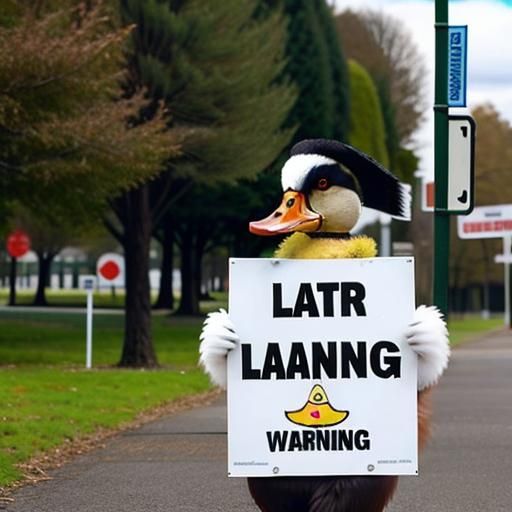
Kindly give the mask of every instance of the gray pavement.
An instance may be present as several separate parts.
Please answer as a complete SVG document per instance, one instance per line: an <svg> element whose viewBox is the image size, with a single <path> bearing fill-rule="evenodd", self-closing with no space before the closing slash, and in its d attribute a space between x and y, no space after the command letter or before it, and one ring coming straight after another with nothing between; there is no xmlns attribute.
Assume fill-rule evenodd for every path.
<svg viewBox="0 0 512 512"><path fill-rule="evenodd" d="M21 489L14 496L16 501L5 508L12 512L168 512L210 512L233 510L241 512L256 512L243 479L227 479L226 472L225 406L222 400L215 405L164 418L133 431L124 433L110 441L105 448L87 454L51 473L52 480ZM455 350L450 367L435 394L435 436L420 460L420 477L401 477L398 491L389 512L512 512L512 333L503 331Z"/></svg>

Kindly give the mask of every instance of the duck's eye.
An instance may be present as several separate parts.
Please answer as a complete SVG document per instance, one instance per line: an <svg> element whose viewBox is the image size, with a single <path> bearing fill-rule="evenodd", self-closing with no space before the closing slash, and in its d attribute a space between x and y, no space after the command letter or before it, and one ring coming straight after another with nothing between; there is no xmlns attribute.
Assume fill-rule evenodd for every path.
<svg viewBox="0 0 512 512"><path fill-rule="evenodd" d="M329 187L329 183L327 179L325 178L320 178L317 184L317 188L320 190L327 190Z"/></svg>

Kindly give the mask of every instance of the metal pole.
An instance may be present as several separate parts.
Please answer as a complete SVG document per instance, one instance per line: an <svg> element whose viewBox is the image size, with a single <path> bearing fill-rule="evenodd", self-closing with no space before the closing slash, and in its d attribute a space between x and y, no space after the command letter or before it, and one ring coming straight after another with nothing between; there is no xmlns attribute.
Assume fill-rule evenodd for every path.
<svg viewBox="0 0 512 512"><path fill-rule="evenodd" d="M512 255L511 246L512 241L512 237L508 236L503 238L504 271L505 299L505 326L512 329L512 313L511 308L512 308L511 285L510 259Z"/></svg>
<svg viewBox="0 0 512 512"><path fill-rule="evenodd" d="M435 199L434 230L434 280L433 293L434 303L447 317L448 311L449 259L450 225L450 217L447 212L448 172L448 109L447 100L448 64L448 0L435 0L435 90L434 123Z"/></svg>
<svg viewBox="0 0 512 512"><path fill-rule="evenodd" d="M91 370L92 364L92 331L93 309L93 290L87 290L87 309L86 332L86 368Z"/></svg>
<svg viewBox="0 0 512 512"><path fill-rule="evenodd" d="M379 219L380 225L380 257L391 257L391 219L386 214L381 214Z"/></svg>

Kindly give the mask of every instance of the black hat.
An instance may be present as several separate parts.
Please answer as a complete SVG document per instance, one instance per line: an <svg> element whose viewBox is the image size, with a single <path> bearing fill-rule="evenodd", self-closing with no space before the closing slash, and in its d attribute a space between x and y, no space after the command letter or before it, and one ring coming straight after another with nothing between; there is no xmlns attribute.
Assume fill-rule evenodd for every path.
<svg viewBox="0 0 512 512"><path fill-rule="evenodd" d="M350 171L359 184L361 192L363 205L390 215L401 220L411 220L411 209L410 186L402 183L389 171L368 155L349 145L334 140L322 139L308 139L295 144L290 151L291 156L306 154L320 155L334 160Z"/></svg>

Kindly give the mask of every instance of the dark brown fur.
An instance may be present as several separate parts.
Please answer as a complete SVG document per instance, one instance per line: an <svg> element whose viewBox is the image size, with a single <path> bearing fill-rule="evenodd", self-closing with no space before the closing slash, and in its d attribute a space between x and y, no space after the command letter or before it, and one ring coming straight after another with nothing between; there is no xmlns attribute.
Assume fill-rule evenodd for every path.
<svg viewBox="0 0 512 512"><path fill-rule="evenodd" d="M254 500L262 512L382 512L394 494L398 481L398 476L350 476L346 477L327 476L323 477L284 477L248 478L249 489ZM420 450L425 444L430 432L430 389L418 393L418 437Z"/></svg>

